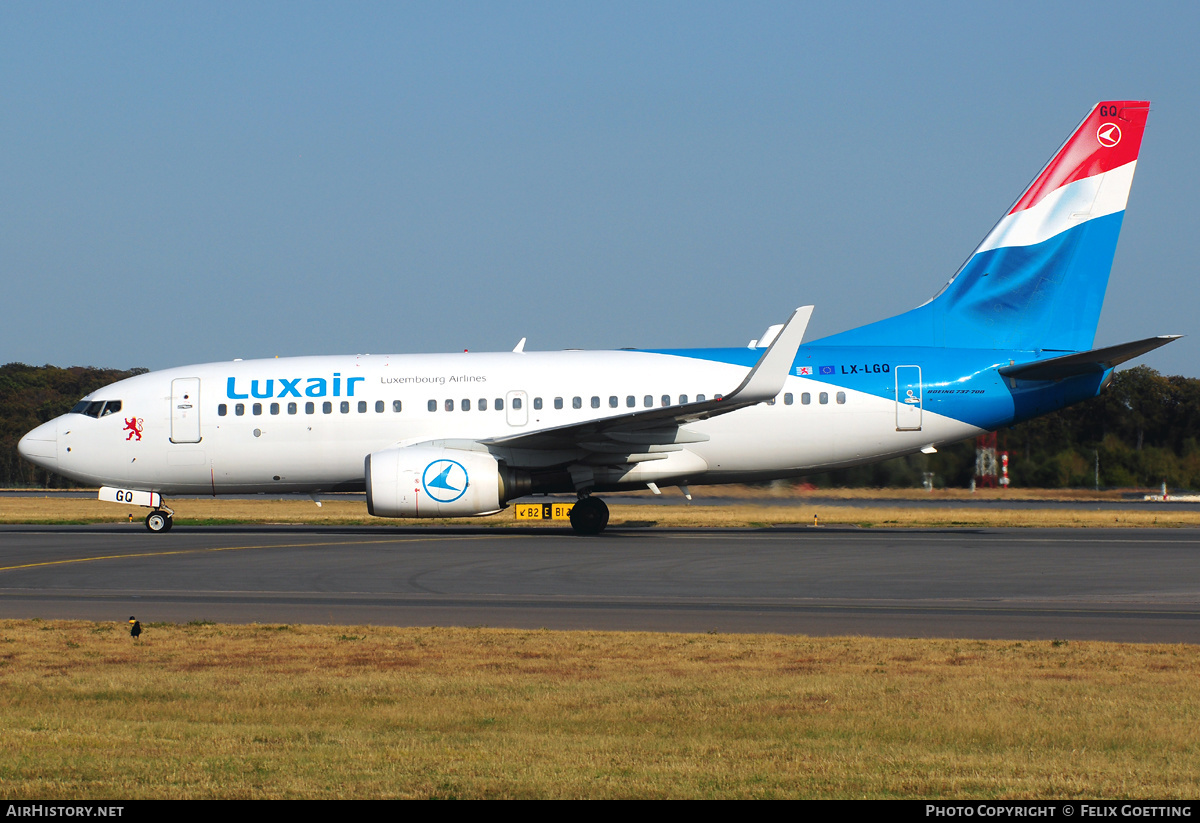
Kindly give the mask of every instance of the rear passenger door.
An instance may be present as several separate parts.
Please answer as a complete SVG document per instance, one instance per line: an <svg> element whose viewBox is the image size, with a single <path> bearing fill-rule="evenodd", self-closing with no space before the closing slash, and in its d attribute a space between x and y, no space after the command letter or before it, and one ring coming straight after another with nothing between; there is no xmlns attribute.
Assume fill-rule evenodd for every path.
<svg viewBox="0 0 1200 823"><path fill-rule="evenodd" d="M918 431L922 429L922 384L920 367L913 365L897 366L895 370L896 426L896 431Z"/></svg>

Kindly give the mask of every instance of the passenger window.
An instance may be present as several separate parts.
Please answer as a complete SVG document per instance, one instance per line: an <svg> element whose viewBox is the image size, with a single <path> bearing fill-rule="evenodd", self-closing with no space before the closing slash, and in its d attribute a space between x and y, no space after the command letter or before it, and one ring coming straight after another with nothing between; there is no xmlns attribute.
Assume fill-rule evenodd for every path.
<svg viewBox="0 0 1200 823"><path fill-rule="evenodd" d="M305 413L310 415L315 413L315 403L310 401L305 403Z"/></svg>
<svg viewBox="0 0 1200 823"><path fill-rule="evenodd" d="M427 408L429 412L436 412L437 408L436 400L430 399L427 404Z"/></svg>
<svg viewBox="0 0 1200 823"><path fill-rule="evenodd" d="M331 414L333 409L332 402L328 401L324 401L322 407L322 412L325 414Z"/></svg>
<svg viewBox="0 0 1200 823"><path fill-rule="evenodd" d="M504 402L503 398L495 398L493 406L494 410L500 411L504 410Z"/></svg>
<svg viewBox="0 0 1200 823"><path fill-rule="evenodd" d="M561 410L563 407L563 397L555 397L554 400L554 408L557 410Z"/></svg>
<svg viewBox="0 0 1200 823"><path fill-rule="evenodd" d="M653 397L650 395L645 395L643 401L644 407L649 408L653 406Z"/></svg>
<svg viewBox="0 0 1200 823"><path fill-rule="evenodd" d="M488 403L486 398L480 398L478 401L477 407L479 411L486 411L488 408Z"/></svg>
<svg viewBox="0 0 1200 823"><path fill-rule="evenodd" d="M715 395L714 396L714 400L717 401L722 401L724 398L722 394L717 394Z"/></svg>
<svg viewBox="0 0 1200 823"><path fill-rule="evenodd" d="M535 410L541 410L543 407L543 401L541 397L535 397L533 401L533 406Z"/></svg>
<svg viewBox="0 0 1200 823"><path fill-rule="evenodd" d="M664 408L671 405L670 395L662 395L661 400L661 404Z"/></svg>
<svg viewBox="0 0 1200 823"><path fill-rule="evenodd" d="M829 397L827 392L821 392L819 395L819 403L823 405L828 403Z"/></svg>
<svg viewBox="0 0 1200 823"><path fill-rule="evenodd" d="M227 416L227 404L218 404L218 416Z"/></svg>
<svg viewBox="0 0 1200 823"><path fill-rule="evenodd" d="M600 398L597 396L592 396L590 402L591 408L596 409L600 409Z"/></svg>
<svg viewBox="0 0 1200 823"><path fill-rule="evenodd" d="M626 397L626 406L629 408L634 408L636 405L636 397L631 395Z"/></svg>
<svg viewBox="0 0 1200 823"><path fill-rule="evenodd" d="M288 402L288 414L293 415L297 414L298 406L296 402Z"/></svg>
<svg viewBox="0 0 1200 823"><path fill-rule="evenodd" d="M245 407L243 403L235 404L235 416L243 416L245 412Z"/></svg>
<svg viewBox="0 0 1200 823"><path fill-rule="evenodd" d="M839 391L836 395L836 402L839 404L846 404L846 396L845 392Z"/></svg>
<svg viewBox="0 0 1200 823"><path fill-rule="evenodd" d="M471 407L471 403L470 399L463 399L461 405L461 410L466 411L470 411Z"/></svg>
<svg viewBox="0 0 1200 823"><path fill-rule="evenodd" d="M582 398L578 396L574 396L572 400L572 405L573 409L582 409Z"/></svg>
<svg viewBox="0 0 1200 823"><path fill-rule="evenodd" d="M704 402L706 397L704 394L698 394L696 397L696 402Z"/></svg>
<svg viewBox="0 0 1200 823"><path fill-rule="evenodd" d="M616 396L610 396L608 404L610 408L618 408L619 404L619 398Z"/></svg>
<svg viewBox="0 0 1200 823"><path fill-rule="evenodd" d="M270 414L274 415L278 415L280 412L280 405L276 402L270 403Z"/></svg>
<svg viewBox="0 0 1200 823"><path fill-rule="evenodd" d="M392 405L394 413L400 413L402 409L402 401L398 400L394 400Z"/></svg>
<svg viewBox="0 0 1200 823"><path fill-rule="evenodd" d="M451 398L444 401L445 411L454 411L454 402Z"/></svg>
<svg viewBox="0 0 1200 823"><path fill-rule="evenodd" d="M801 394L801 405L809 405L811 402L811 396L809 392L805 392Z"/></svg>
<svg viewBox="0 0 1200 823"><path fill-rule="evenodd" d="M688 395L679 395L679 404L684 405L688 403Z"/></svg>
<svg viewBox="0 0 1200 823"><path fill-rule="evenodd" d="M516 396L512 398L511 405L512 408L518 410L522 408L523 404L522 398L520 396Z"/></svg>
<svg viewBox="0 0 1200 823"><path fill-rule="evenodd" d="M262 415L262 408L263 408L261 403L253 403L252 406L252 413L255 415Z"/></svg>
<svg viewBox="0 0 1200 823"><path fill-rule="evenodd" d="M793 393L784 393L784 405L793 405Z"/></svg>
<svg viewBox="0 0 1200 823"><path fill-rule="evenodd" d="M367 401L359 401L358 406L358 412L363 413L367 412Z"/></svg>
<svg viewBox="0 0 1200 823"><path fill-rule="evenodd" d="M348 401L340 401L340 412L344 414L349 413L350 409L350 405Z"/></svg>
<svg viewBox="0 0 1200 823"><path fill-rule="evenodd" d="M768 406L772 406L776 404L776 398L771 398L765 402Z"/></svg>
<svg viewBox="0 0 1200 823"><path fill-rule="evenodd" d="M383 413L385 410L385 402L381 400L377 400L375 404L375 409L376 413Z"/></svg>

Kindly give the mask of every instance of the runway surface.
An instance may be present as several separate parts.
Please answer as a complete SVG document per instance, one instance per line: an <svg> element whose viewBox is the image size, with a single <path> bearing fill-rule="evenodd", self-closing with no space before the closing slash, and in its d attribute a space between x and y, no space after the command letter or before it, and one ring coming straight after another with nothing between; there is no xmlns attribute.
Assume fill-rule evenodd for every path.
<svg viewBox="0 0 1200 823"><path fill-rule="evenodd" d="M751 530L614 529L597 538L577 538L565 530L289 527L181 527L156 536L135 525L69 527L0 526L0 617L123 620L134 614L144 623L190 621L404 625L479 625L535 628L798 633L828 635L1200 642L1200 530L939 529L909 530L794 528Z"/></svg>

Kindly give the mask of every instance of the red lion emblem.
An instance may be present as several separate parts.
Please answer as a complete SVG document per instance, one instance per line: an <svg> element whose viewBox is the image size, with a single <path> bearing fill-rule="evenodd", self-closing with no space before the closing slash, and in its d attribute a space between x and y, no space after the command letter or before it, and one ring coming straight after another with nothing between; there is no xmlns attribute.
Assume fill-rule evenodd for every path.
<svg viewBox="0 0 1200 823"><path fill-rule="evenodd" d="M133 417L125 419L125 427L122 431L129 431L126 440L128 441L136 437L136 441L141 441L143 428L143 420L140 418Z"/></svg>

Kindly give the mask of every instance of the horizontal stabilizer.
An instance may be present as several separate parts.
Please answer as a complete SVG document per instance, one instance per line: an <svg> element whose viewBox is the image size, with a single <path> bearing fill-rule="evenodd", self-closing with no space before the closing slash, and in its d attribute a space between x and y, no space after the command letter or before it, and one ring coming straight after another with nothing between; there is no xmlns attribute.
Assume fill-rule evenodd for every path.
<svg viewBox="0 0 1200 823"><path fill-rule="evenodd" d="M1164 335L1079 353L1075 353L1040 361L1002 367L998 370L1003 376L1017 379L1043 381L1058 380L1086 374L1102 372L1178 339L1181 335Z"/></svg>
<svg viewBox="0 0 1200 823"><path fill-rule="evenodd" d="M775 324L770 326L756 342L756 348L768 348L785 326L783 324Z"/></svg>

